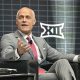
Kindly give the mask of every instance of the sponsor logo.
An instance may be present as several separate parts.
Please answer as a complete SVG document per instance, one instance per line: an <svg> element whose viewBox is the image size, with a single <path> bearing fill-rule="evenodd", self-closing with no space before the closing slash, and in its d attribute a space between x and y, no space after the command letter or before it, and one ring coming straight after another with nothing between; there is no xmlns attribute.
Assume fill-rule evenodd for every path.
<svg viewBox="0 0 80 80"><path fill-rule="evenodd" d="M49 37L53 37L60 38L64 39L64 34L63 36L62 30L64 26L64 23L58 24L50 24L40 23L40 25L43 30L43 31L40 36L44 38Z"/></svg>

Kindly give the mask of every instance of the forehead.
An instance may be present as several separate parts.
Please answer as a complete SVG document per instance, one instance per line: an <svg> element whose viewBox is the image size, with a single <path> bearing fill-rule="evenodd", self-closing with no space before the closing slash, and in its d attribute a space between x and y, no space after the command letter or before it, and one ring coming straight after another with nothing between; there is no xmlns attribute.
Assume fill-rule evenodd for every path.
<svg viewBox="0 0 80 80"><path fill-rule="evenodd" d="M17 16L24 15L31 15L32 16L33 15L34 17L34 13L33 10L32 10L28 8L23 8L21 9L17 12Z"/></svg>

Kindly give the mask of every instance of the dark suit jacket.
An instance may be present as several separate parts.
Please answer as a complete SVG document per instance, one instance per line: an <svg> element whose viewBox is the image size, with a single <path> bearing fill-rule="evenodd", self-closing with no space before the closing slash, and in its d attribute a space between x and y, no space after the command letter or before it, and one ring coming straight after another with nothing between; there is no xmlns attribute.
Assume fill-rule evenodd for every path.
<svg viewBox="0 0 80 80"><path fill-rule="evenodd" d="M63 54L59 52L55 49L48 45L48 44L43 38L39 37L37 37L33 36L33 38L39 49L42 61L41 62L41 63L45 62L45 60L51 61L54 62L55 60L62 59L68 59L69 61L73 61L73 59L75 55L76 54ZM18 37L21 38L25 45L26 44L27 44L23 37L19 32L20 31L16 31L13 33L11 33L3 35L1 41L1 49L2 49L1 53L1 57L6 59L10 59L17 60L17 56L15 54L15 50L17 49L17 45ZM28 51L30 52L27 52L19 58L22 60L34 60L33 54L31 50Z"/></svg>

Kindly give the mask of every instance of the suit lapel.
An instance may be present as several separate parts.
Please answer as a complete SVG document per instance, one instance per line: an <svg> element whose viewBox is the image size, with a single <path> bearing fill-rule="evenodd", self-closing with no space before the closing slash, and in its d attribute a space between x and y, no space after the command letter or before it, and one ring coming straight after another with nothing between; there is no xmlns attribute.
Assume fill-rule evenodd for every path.
<svg viewBox="0 0 80 80"><path fill-rule="evenodd" d="M15 32L15 38L19 39L17 38L20 38L26 45L26 41L25 40L18 30Z"/></svg>
<svg viewBox="0 0 80 80"><path fill-rule="evenodd" d="M45 59L44 53L44 49L41 43L39 38L34 36L32 36L39 49L41 56L42 54L42 59Z"/></svg>

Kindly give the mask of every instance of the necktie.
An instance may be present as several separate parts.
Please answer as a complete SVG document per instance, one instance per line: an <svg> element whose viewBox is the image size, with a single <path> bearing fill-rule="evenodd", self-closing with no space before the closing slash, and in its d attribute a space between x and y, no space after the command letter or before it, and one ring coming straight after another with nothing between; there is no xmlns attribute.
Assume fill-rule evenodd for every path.
<svg viewBox="0 0 80 80"><path fill-rule="evenodd" d="M37 52L36 48L34 44L30 38L31 37L27 37L28 42L30 46L34 56L35 60L38 60Z"/></svg>
<svg viewBox="0 0 80 80"><path fill-rule="evenodd" d="M38 60L37 52L36 48L34 44L30 38L31 37L27 37L28 42L32 50L35 60ZM46 73L45 72L45 70L41 68L38 68L39 75L40 74Z"/></svg>

